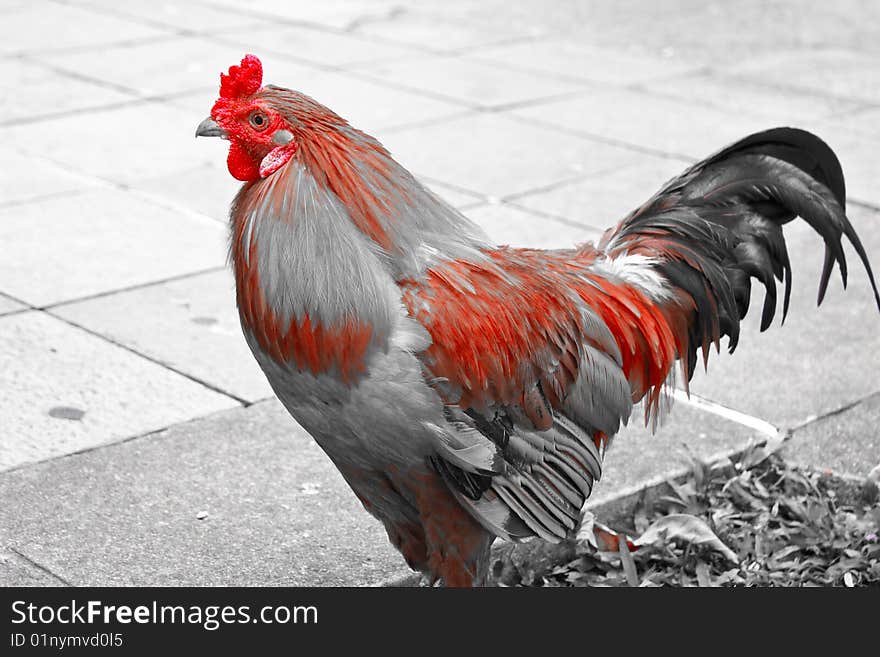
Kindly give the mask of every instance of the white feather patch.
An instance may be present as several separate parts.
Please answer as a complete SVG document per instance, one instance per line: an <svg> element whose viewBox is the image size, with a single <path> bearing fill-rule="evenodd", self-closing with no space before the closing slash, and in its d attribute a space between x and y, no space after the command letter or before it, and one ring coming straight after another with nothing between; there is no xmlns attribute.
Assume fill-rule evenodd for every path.
<svg viewBox="0 0 880 657"><path fill-rule="evenodd" d="M625 253L613 258L601 258L592 263L591 270L601 275L619 279L637 288L656 302L671 299L671 287L669 283L654 267L660 263L659 259L637 254L630 254Z"/></svg>

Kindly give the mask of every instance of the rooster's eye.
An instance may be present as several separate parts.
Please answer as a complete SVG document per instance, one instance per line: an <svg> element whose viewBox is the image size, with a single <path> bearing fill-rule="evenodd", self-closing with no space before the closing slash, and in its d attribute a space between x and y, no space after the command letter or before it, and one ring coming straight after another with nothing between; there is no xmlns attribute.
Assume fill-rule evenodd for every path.
<svg viewBox="0 0 880 657"><path fill-rule="evenodd" d="M268 125L268 121L267 117L263 114L259 112L255 112L250 115L249 120L250 125L257 131L261 131L265 129Z"/></svg>

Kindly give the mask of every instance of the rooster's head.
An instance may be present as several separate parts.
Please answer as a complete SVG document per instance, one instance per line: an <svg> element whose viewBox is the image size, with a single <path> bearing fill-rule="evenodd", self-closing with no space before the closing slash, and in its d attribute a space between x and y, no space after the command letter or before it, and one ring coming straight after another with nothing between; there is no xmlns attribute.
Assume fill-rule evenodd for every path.
<svg viewBox="0 0 880 657"><path fill-rule="evenodd" d="M212 108L210 116L197 127L196 136L212 136L229 139L230 147L227 163L230 172L237 180L252 181L267 177L284 165L295 155L303 141L320 136L316 135L346 123L328 109L303 94L272 85L262 85L262 64L256 56L247 54L239 64L231 66L227 73L221 73L220 95Z"/></svg>

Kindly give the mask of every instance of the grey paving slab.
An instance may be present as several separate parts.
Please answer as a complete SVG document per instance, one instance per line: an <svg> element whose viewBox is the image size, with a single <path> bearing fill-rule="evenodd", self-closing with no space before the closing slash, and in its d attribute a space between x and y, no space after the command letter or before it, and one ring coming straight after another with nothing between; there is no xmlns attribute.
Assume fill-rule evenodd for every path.
<svg viewBox="0 0 880 657"><path fill-rule="evenodd" d="M485 196L463 190L432 180L422 180L423 183L439 196L455 207L460 208L477 205L486 202Z"/></svg>
<svg viewBox="0 0 880 657"><path fill-rule="evenodd" d="M861 109L837 114L823 121L819 124L833 129L835 134L839 132L847 131L854 136L865 137L867 142L880 139L880 106L867 106Z"/></svg>
<svg viewBox="0 0 880 657"><path fill-rule="evenodd" d="M375 583L409 570L390 545L381 524L367 514L323 452L275 400L177 426L151 436L0 475L0 498L15 501L0 508L0 533L15 548L75 585L354 585Z"/></svg>
<svg viewBox="0 0 880 657"><path fill-rule="evenodd" d="M238 62L244 54L240 47L219 43L195 36L190 37L178 36L169 39L104 48L100 50L39 56L38 59L60 70L72 73L87 71L90 77L133 90L145 96L179 93L203 88L216 90L219 84L219 74L226 71L230 65ZM125 66L120 66L119 61L125 61Z"/></svg>
<svg viewBox="0 0 880 657"><path fill-rule="evenodd" d="M22 586L26 587L47 586L63 586L65 583L47 572L35 566L27 560L14 552L6 550L0 547L0 587Z"/></svg>
<svg viewBox="0 0 880 657"><path fill-rule="evenodd" d="M579 138L541 125L531 125L497 114L476 114L456 119L394 132L382 140L400 163L417 174L470 191L499 198L600 172L608 171L638 160L643 155L628 149Z"/></svg>
<svg viewBox="0 0 880 657"><path fill-rule="evenodd" d="M246 15L236 12L216 8L207 3L182 2L171 0L150 3L128 2L120 2L116 0L79 0L81 8L130 18L142 23L164 26L176 31L197 32L212 32L233 29L265 23L269 19Z"/></svg>
<svg viewBox="0 0 880 657"><path fill-rule="evenodd" d="M792 426L848 405L880 389L880 316L869 289L866 276L854 252L847 247L850 274L848 289L843 292L837 272L833 274L825 300L820 308L815 308L817 287L823 259L823 248L820 240L803 221L785 226L786 239L793 268L793 289L789 317L781 328L777 322L763 334L758 332L762 296L754 285L750 312L743 324L739 346L733 355L711 353L708 375L699 366L691 386L693 392L745 413L762 418L779 426ZM849 215L869 255L876 264L880 257L880 233L877 213L850 207Z"/></svg>
<svg viewBox="0 0 880 657"><path fill-rule="evenodd" d="M339 31L349 31L365 22L384 19L398 10L400 5L393 0L369 0L368 2L347 0L325 0L321 2L292 2L285 0L206 0L210 5L238 16L262 16L298 23L303 23Z"/></svg>
<svg viewBox="0 0 880 657"><path fill-rule="evenodd" d="M726 72L787 87L807 89L823 95L857 99L875 103L880 99L880 70L878 70L876 53L864 53L843 49L824 49L820 50L772 53L762 57L753 58L725 68Z"/></svg>
<svg viewBox="0 0 880 657"><path fill-rule="evenodd" d="M229 210L232 200L242 184L231 176L226 167L226 157L221 148L215 148L212 143L209 147L216 158L216 162L202 164L190 169L140 181L134 184L134 188L150 193L158 199L165 199L185 208L202 214L225 224L228 218ZM228 143L223 142L222 146L228 147Z"/></svg>
<svg viewBox="0 0 880 657"><path fill-rule="evenodd" d="M753 132L771 127L766 119L698 105L693 103L626 90L607 89L594 91L576 98L512 110L514 115L572 132L620 142L669 154L703 158L727 144Z"/></svg>
<svg viewBox="0 0 880 657"><path fill-rule="evenodd" d="M288 24L282 25L276 24L270 27L261 27L238 30L215 36L218 41L243 48L243 52L258 52L262 60L273 54L287 56L296 60L313 63L325 67L342 67L371 62L411 57L416 52L412 47L381 42L367 38L299 25Z"/></svg>
<svg viewBox="0 0 880 657"><path fill-rule="evenodd" d="M534 248L570 248L578 244L596 240L601 234L587 226L565 223L502 203L498 203L465 209L464 214L481 226L495 244Z"/></svg>
<svg viewBox="0 0 880 657"><path fill-rule="evenodd" d="M864 107L864 103L821 95L821 91L781 88L771 82L742 77L724 75L715 71L654 81L646 81L639 86L657 95L672 97L700 106L707 106L730 111L740 112L764 118L774 125L796 125L851 112Z"/></svg>
<svg viewBox="0 0 880 657"><path fill-rule="evenodd" d="M8 251L0 261L0 279L3 291L36 306L42 306L224 265L226 256L226 231L223 225L210 219L170 210L122 191L106 189L0 208L0 242L8 246Z"/></svg>
<svg viewBox="0 0 880 657"><path fill-rule="evenodd" d="M224 268L220 271L149 286L54 308L52 313L74 322L172 367L214 387L251 402L272 396L271 389L253 358L242 336L235 304L234 282L231 273Z"/></svg>
<svg viewBox="0 0 880 657"><path fill-rule="evenodd" d="M379 64L358 67L364 74L415 90L459 101L472 107L491 108L561 96L575 92L583 88L582 83L549 77L545 74L506 68L494 62L486 62L473 57L434 56L422 58L403 58Z"/></svg>
<svg viewBox="0 0 880 657"><path fill-rule="evenodd" d="M8 297L4 295L0 294L0 315L7 314L28 308L28 306Z"/></svg>
<svg viewBox="0 0 880 657"><path fill-rule="evenodd" d="M412 124L421 123L461 113L463 109L458 104L395 88L341 72L323 71L272 55L264 58L264 81L305 93L343 117L353 126L380 137L382 131ZM207 116L217 96L216 84L209 91L173 99L172 104L185 107L193 112L195 116ZM219 70L206 76L213 83L218 79Z"/></svg>
<svg viewBox="0 0 880 657"><path fill-rule="evenodd" d="M397 6L386 17L365 21L355 24L354 33L380 38L390 42L398 42L437 52L467 51L517 39L532 38L539 34L539 29L503 29L490 25L479 25L457 19L456 15L429 14L419 11L418 7L409 7Z"/></svg>
<svg viewBox="0 0 880 657"><path fill-rule="evenodd" d="M644 55L636 55L607 48L596 47L552 37L539 40L531 40L488 47L475 54L475 58L496 63L507 67L539 72L545 75L618 85L625 85L667 78L683 74L698 67L696 63L686 63Z"/></svg>
<svg viewBox="0 0 880 657"><path fill-rule="evenodd" d="M44 159L28 155L14 149L0 146L0 170L3 174L0 178L0 206L32 200L42 197L63 194L96 186L100 182L76 175Z"/></svg>
<svg viewBox="0 0 880 657"><path fill-rule="evenodd" d="M213 162L216 152L225 159L225 150L219 140L195 140L193 120L178 108L158 103L143 102L139 104L108 110L98 110L42 121L39 130L28 124L6 127L3 136L6 145L56 162L74 171L101 177L125 184L189 169L200 164ZM213 151L207 142L215 142Z"/></svg>
<svg viewBox="0 0 880 657"><path fill-rule="evenodd" d="M19 11L24 8L30 3L29 0L8 0L1 5L0 6L0 14L6 14L15 12Z"/></svg>
<svg viewBox="0 0 880 657"><path fill-rule="evenodd" d="M30 122L40 117L130 101L133 96L102 85L62 74L40 65L19 59L0 59L0 124L8 124L21 121Z"/></svg>
<svg viewBox="0 0 880 657"><path fill-rule="evenodd" d="M515 205L539 211L582 223L603 230L613 225L650 198L668 180L684 171L688 165L687 161L642 155L638 162L613 171L555 187L549 190L543 190L517 197L511 201Z"/></svg>
<svg viewBox="0 0 880 657"><path fill-rule="evenodd" d="M784 447L782 453L790 461L821 470L830 470L864 477L880 462L880 394L875 394L843 412L811 423L795 431L791 439Z"/></svg>
<svg viewBox="0 0 880 657"><path fill-rule="evenodd" d="M880 178L880 161L876 156L877 146L880 135L874 120L880 117L880 111L870 110L823 121L818 124L815 131L834 149L840 159L846 178L848 197L880 208L880 187L877 183Z"/></svg>
<svg viewBox="0 0 880 657"><path fill-rule="evenodd" d="M0 317L0 405L3 409L3 429L0 433L0 470L30 462L62 455L140 434L237 405L231 398L214 392L180 375L41 312L33 311Z"/></svg>
<svg viewBox="0 0 880 657"><path fill-rule="evenodd" d="M41 3L31 3L4 13L0 26L0 52L8 53L19 52L37 52L80 47L100 48L104 44L133 40L159 37L169 34L166 30L111 16L101 15L73 6L54 4L48 8Z"/></svg>
<svg viewBox="0 0 880 657"><path fill-rule="evenodd" d="M807 52L821 49L846 47L877 51L876 26L867 17L876 9L870 0L845 0L833 3L805 3L800 0L745 0L729 3L682 0L660 3L647 3L640 0L619 0L615 2L558 2L551 5L539 2L512 3L505 0L455 2L451 4L448 0L424 0L418 4L425 11L450 12L453 6L457 15L466 16L473 22L505 26L523 23L539 26L551 34L615 51L641 54L688 63L734 63L769 52L800 50Z"/></svg>

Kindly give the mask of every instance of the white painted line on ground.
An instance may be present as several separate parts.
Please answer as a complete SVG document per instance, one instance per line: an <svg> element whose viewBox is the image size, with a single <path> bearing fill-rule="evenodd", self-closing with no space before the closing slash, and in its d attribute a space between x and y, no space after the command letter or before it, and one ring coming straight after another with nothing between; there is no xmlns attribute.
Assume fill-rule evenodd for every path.
<svg viewBox="0 0 880 657"><path fill-rule="evenodd" d="M756 417L740 412L694 394L689 394L679 389L674 389L670 394L676 401L710 413L753 429L768 437L774 437L778 435L779 429L771 423Z"/></svg>

